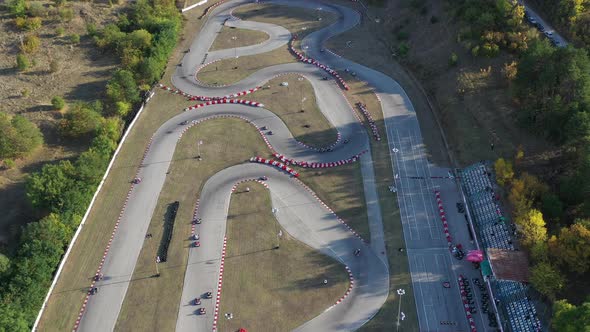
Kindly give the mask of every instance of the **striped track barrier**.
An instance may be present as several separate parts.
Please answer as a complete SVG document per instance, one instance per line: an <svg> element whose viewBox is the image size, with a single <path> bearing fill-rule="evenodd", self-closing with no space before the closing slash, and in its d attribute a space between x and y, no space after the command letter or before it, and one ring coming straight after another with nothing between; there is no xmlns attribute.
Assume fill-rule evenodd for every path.
<svg viewBox="0 0 590 332"><path fill-rule="evenodd" d="M317 66L327 72L335 78L344 90L349 90L349 87L344 80L338 73L338 72L321 63L316 60L307 57L293 47L292 42L296 38L294 37L288 44L289 49L291 53L292 53L297 57L299 61Z"/></svg>
<svg viewBox="0 0 590 332"><path fill-rule="evenodd" d="M257 156L255 157L250 158L250 162L255 162L270 165L280 169L288 173L294 177L299 177L299 173L293 169L281 162L269 159L262 158Z"/></svg>
<svg viewBox="0 0 590 332"><path fill-rule="evenodd" d="M340 166L352 163L358 161L360 157L369 150L364 150L359 153L347 159L337 161L333 162L321 163L310 163L303 161L297 161L293 159L288 158L283 155L276 153L273 154L274 157L278 159L283 163L287 165L294 165L299 166L305 168L331 168Z"/></svg>
<svg viewBox="0 0 590 332"><path fill-rule="evenodd" d="M452 244L452 237L450 236L448 224L446 216L442 202L440 191L436 190L435 195L439 212L443 226L444 233L450 247Z"/></svg>
<svg viewBox="0 0 590 332"><path fill-rule="evenodd" d="M356 105L367 120L368 124L371 129L373 136L374 137L376 141L380 141L381 139L378 129L372 117L368 111L365 105L359 102Z"/></svg>
<svg viewBox="0 0 590 332"><path fill-rule="evenodd" d="M220 97L216 97L196 96L186 93L180 90L169 87L162 84L158 84L158 87L166 91L176 94L181 95L192 101L207 101L218 100L229 99L249 94L257 91L262 87L257 87L247 90L228 95Z"/></svg>
<svg viewBox="0 0 590 332"><path fill-rule="evenodd" d="M252 101L240 99L223 99L219 100L211 100L204 103L194 105L184 109L186 111L188 111L196 109L207 106L221 104L240 104L255 107L264 107L264 104Z"/></svg>
<svg viewBox="0 0 590 332"><path fill-rule="evenodd" d="M470 332L477 332L476 326L475 324L475 320L473 317L471 312L469 302L468 304L467 294L465 290L465 285L463 281L464 278L462 274L458 278L458 282L465 311L466 315L470 328Z"/></svg>

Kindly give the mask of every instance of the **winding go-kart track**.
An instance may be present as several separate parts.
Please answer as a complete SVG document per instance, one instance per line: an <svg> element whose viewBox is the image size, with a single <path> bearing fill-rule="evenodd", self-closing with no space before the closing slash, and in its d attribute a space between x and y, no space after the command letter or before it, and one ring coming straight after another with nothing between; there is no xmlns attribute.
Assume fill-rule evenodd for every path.
<svg viewBox="0 0 590 332"><path fill-rule="evenodd" d="M267 67L232 85L223 87L208 86L196 81L196 73L203 65L220 59L264 53L285 45L292 37L287 29L271 24L241 21L230 14L233 9L251 1L237 0L223 3L210 12L201 30L172 79L174 86L185 93L196 96L226 96L262 85L277 75L289 72L304 75L313 87L320 110L339 133L339 139L330 152L319 152L299 144L279 117L266 108L227 103L205 106L186 111L163 124L154 134L138 174L142 181L133 187L101 271L105 278L95 284L101 291L87 298L77 328L81 331L113 331L116 322L177 143L188 128L208 119L221 116L241 117L261 130L272 150L296 161L325 163L341 161L362 153L360 159L371 239L362 239L316 198L314 194L300 181L284 171L270 165L250 163L229 167L210 178L203 188L196 217L203 220L196 227L201 237L201 246L190 250L176 326L177 331L216 331L220 293L220 275L227 217L232 189L237 182L265 177L278 221L292 236L347 266L354 281L350 290L340 302L297 328L298 331L348 331L358 329L378 312L389 295L389 273L384 241L380 207L376 189L368 135L334 80L321 80L327 73L316 65L299 62ZM347 7L316 1L272 0L267 3L323 9L339 15L338 21L307 36L302 42L308 49L308 56L334 69L348 68L373 87L382 104L396 182L397 191L413 282L421 331L471 331L456 286L456 262L451 258L435 207L433 191L435 187L448 197L458 195L453 181L431 179L446 176L448 169L434 167L427 162L416 115L411 103L402 88L391 77L321 49L326 40L359 24L360 16L358 12ZM227 50L207 52L224 25L264 31L271 37L261 44ZM191 301L208 291L213 291L213 300L201 302L207 313L199 315ZM441 282L447 280L454 284L450 290L440 287ZM482 321L476 320L477 330L486 330ZM411 177L425 177L425 181L412 181ZM359 258L352 253L358 248L362 249ZM446 325L440 321L455 322Z"/></svg>

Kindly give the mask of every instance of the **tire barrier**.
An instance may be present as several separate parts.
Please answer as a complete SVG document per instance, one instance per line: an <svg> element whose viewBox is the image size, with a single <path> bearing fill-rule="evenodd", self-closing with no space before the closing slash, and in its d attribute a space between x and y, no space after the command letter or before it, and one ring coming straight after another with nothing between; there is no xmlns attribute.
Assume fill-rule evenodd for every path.
<svg viewBox="0 0 590 332"><path fill-rule="evenodd" d="M184 109L186 111L188 111L196 109L207 106L219 104L239 104L246 105L254 107L264 107L264 104L252 101L240 99L222 99L220 100L211 100L204 103L194 105Z"/></svg>
<svg viewBox="0 0 590 332"><path fill-rule="evenodd" d="M352 163L358 161L361 156L369 150L364 150L359 153L347 159L337 161L333 162L323 163L310 163L303 161L297 161L293 159L288 158L283 155L277 153L273 153L273 156L278 159L283 163L287 165L294 165L299 166L305 168L331 168L343 165Z"/></svg>
<svg viewBox="0 0 590 332"><path fill-rule="evenodd" d="M221 97L216 97L196 96L186 93L180 90L171 88L160 83L158 86L162 89L171 92L171 93L181 95L189 100L194 101L207 101L218 100L229 99L249 94L258 91L261 87L256 87L251 89L228 95Z"/></svg>
<svg viewBox="0 0 590 332"><path fill-rule="evenodd" d="M191 222L191 239L196 233L196 225L198 217L197 216L199 205L200 200L198 199L197 198L195 205L195 207L193 211L193 216Z"/></svg>
<svg viewBox="0 0 590 332"><path fill-rule="evenodd" d="M252 157L251 159L250 157L250 162L255 162L274 166L288 173L292 176L295 177L299 177L299 173L293 169L284 164L284 163L273 160L263 158L259 157Z"/></svg>
<svg viewBox="0 0 590 332"><path fill-rule="evenodd" d="M218 279L218 283L216 299L214 311L214 315L213 326L212 330L217 332L217 324L219 316L219 310L222 287L222 286L224 267L224 263L226 252L226 246L227 240L225 236L224 237L222 251L220 266L220 270Z"/></svg>
<svg viewBox="0 0 590 332"><path fill-rule="evenodd" d="M179 206L179 201L176 201L170 204L169 203L165 216L165 220L163 228L163 232L160 244L158 251L158 256L161 262L167 262L167 257L169 245L171 241L175 222Z"/></svg>
<svg viewBox="0 0 590 332"><path fill-rule="evenodd" d="M90 286L87 292L81 307L77 318L73 327L74 332L78 330L82 317L86 309L87 304L94 288L95 288L96 282L102 278L102 269L112 243L116 234L117 230L126 208L130 197L134 187L138 184L132 182L124 203L116 222L107 245L104 251L96 273L92 279ZM151 146L153 139L153 135L149 141L143 155L140 165L137 170L134 178L138 178L140 170L146 157L148 151Z"/></svg>
<svg viewBox="0 0 590 332"><path fill-rule="evenodd" d="M442 200L440 195L440 191L436 190L434 191L436 199L440 217L443 224L443 228L445 235L446 238L448 242L449 246L452 246L452 237L450 236L448 224L445 212L443 207Z"/></svg>
<svg viewBox="0 0 590 332"><path fill-rule="evenodd" d="M201 19L206 16L209 12L217 7L223 3L227 1L226 0L222 0L206 8L203 13L199 18L200 19Z"/></svg>
<svg viewBox="0 0 590 332"><path fill-rule="evenodd" d="M463 275L458 276L458 282L460 290L462 300L466 315L470 328L470 332L477 332L475 321L472 315L469 302L467 297L466 286L463 281L464 279Z"/></svg>
<svg viewBox="0 0 590 332"><path fill-rule="evenodd" d="M380 141L381 139L378 129L372 117L368 111L365 104L358 102L357 101L356 105L367 120L368 123L374 137L376 141Z"/></svg>
<svg viewBox="0 0 590 332"><path fill-rule="evenodd" d="M288 43L288 47L291 53L292 53L302 62L311 64L316 66L322 69L327 72L335 78L344 90L349 90L349 87L344 80L338 73L338 72L321 63L316 60L309 58L305 56L294 48L292 44L293 40L297 40L294 36Z"/></svg>

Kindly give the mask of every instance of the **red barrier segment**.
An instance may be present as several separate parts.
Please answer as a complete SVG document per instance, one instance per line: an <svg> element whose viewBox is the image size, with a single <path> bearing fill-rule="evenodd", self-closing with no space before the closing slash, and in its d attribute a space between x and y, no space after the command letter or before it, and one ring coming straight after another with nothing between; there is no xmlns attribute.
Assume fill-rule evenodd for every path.
<svg viewBox="0 0 590 332"><path fill-rule="evenodd" d="M470 327L470 331L473 332L477 332L476 326L475 324L475 320L472 315L468 301L467 296L466 298L465 286L463 282L464 277L461 274L458 278L458 282L465 311Z"/></svg>
<svg viewBox="0 0 590 332"><path fill-rule="evenodd" d="M293 159L290 159L281 154L275 153L272 155L276 158L287 165L294 165L299 166L305 168L331 168L355 162L365 153L369 151L364 150L359 153L347 159L335 161L336 162L319 163L313 162L315 163L310 163L303 161L297 161Z"/></svg>
<svg viewBox="0 0 590 332"><path fill-rule="evenodd" d="M367 120L368 124L371 129L373 136L374 137L376 141L380 141L381 139L378 129L372 117L368 111L365 104L358 102L357 101L356 105Z"/></svg>
<svg viewBox="0 0 590 332"><path fill-rule="evenodd" d="M445 212L443 207L442 200L440 195L440 191L436 190L434 191L436 199L440 217L443 224L443 229L447 240L449 244L449 246L452 246L452 237L450 236L449 229Z"/></svg>
<svg viewBox="0 0 590 332"><path fill-rule="evenodd" d="M255 162L274 166L286 172L295 177L299 177L299 173L293 169L284 164L284 163L269 159L267 159L259 157L254 157L250 158L250 162Z"/></svg>
<svg viewBox="0 0 590 332"><path fill-rule="evenodd" d="M211 100L204 103L194 105L184 109L186 110L184 111L188 111L196 109L207 106L221 104L239 104L246 105L254 107L264 107L264 104L252 101L245 100L239 99L223 99L221 100Z"/></svg>
<svg viewBox="0 0 590 332"><path fill-rule="evenodd" d="M180 90L169 87L162 84L157 85L162 89L168 91L174 94L182 95L192 101L206 101L219 100L228 99L249 94L257 91L262 87L257 87L247 90L228 95L221 97L216 97L196 96L186 93Z"/></svg>
<svg viewBox="0 0 590 332"><path fill-rule="evenodd" d="M334 77L342 87L342 88L349 91L349 87L344 80L338 73L338 72L321 63L316 60L307 57L295 49L292 44L292 41L296 39L294 36L293 39L289 42L288 46L290 51L302 62L312 64L324 70Z"/></svg>

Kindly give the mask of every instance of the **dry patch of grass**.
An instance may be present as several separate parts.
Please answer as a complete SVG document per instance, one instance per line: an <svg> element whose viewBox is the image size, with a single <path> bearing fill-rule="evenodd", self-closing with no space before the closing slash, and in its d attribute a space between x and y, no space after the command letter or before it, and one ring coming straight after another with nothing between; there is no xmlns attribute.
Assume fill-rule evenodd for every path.
<svg viewBox="0 0 590 332"><path fill-rule="evenodd" d="M234 331L240 328L256 331L288 331L313 318L331 305L344 294L348 286L347 274L343 266L336 261L319 253L293 238L283 230L283 237L278 240L277 235L281 228L272 215L269 191L260 185L248 183L251 192L233 195L229 211L227 234L227 253L224 272L224 286L221 298L220 314L233 313L233 319L229 320L221 315L219 323L219 331ZM272 249L280 240L280 250ZM329 280L328 285L323 285L323 279ZM237 192L243 191L238 188Z"/></svg>
<svg viewBox="0 0 590 332"><path fill-rule="evenodd" d="M251 95L250 99L263 103L265 107L280 117L286 124L293 135L296 139L310 146L319 147L329 146L337 140L337 131L328 121L323 115L317 106L315 94L311 85L306 78L296 74L287 74L270 80L264 87L271 87L259 90ZM289 86L279 86L283 82L287 82Z"/></svg>
<svg viewBox="0 0 590 332"><path fill-rule="evenodd" d="M269 39L269 36L265 32L224 26L217 36L209 51L228 49L259 44Z"/></svg>
<svg viewBox="0 0 590 332"><path fill-rule="evenodd" d="M188 253L190 222L196 201L205 182L216 173L227 167L242 163L254 155L268 156L268 150L255 128L241 120L235 119L215 119L198 125L187 131L176 148L168 177L160 194L148 231L154 236L150 239L146 239L140 255L116 325L116 330L123 331L137 330L142 331L174 331L181 296ZM167 261L158 265L161 276L157 278L150 278L155 272L154 262L163 230L163 221L168 205L176 201L180 201ZM200 150L203 159L199 161L194 158L197 154L197 147L193 142L203 140Z"/></svg>
<svg viewBox="0 0 590 332"><path fill-rule="evenodd" d="M318 12L302 8L264 4L249 4L238 8L232 13L236 16L244 20L277 24L289 30L292 34L296 34L301 38L310 33L326 26L333 22L337 19L336 15L329 13L321 13L321 21L318 20ZM225 59L214 63L201 69L196 77L202 82L209 84L215 84L222 85L234 83L265 67L284 63L297 62L296 58L290 53L286 45L277 49L267 53L230 59Z"/></svg>

